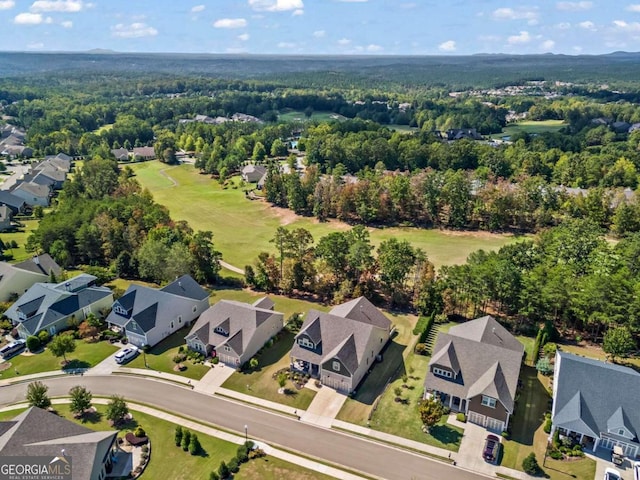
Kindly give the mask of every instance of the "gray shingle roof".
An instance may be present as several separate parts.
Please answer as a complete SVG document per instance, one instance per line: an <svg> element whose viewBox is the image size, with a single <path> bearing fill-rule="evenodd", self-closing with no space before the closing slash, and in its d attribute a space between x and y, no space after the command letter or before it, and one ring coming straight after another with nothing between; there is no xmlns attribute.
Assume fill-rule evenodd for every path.
<svg viewBox="0 0 640 480"><path fill-rule="evenodd" d="M208 298L209 296L208 292L204 289L189 275L184 275L175 280L175 281L160 289L160 291L183 297L190 298L196 300L202 300Z"/></svg>
<svg viewBox="0 0 640 480"><path fill-rule="evenodd" d="M5 190L0 190L0 204L4 204L9 206L15 209L22 209L25 205L25 201L21 198L13 194L9 191Z"/></svg>
<svg viewBox="0 0 640 480"><path fill-rule="evenodd" d="M45 275L49 275L52 270L56 276L60 275L62 271L61 267L57 264L49 254L45 253L46 254L39 255L28 260L13 265L15 268Z"/></svg>
<svg viewBox="0 0 640 480"><path fill-rule="evenodd" d="M451 328L447 334L440 333L433 350L433 354L425 380L425 389L441 391L462 398L470 398L482 394L498 399L508 411L513 412L515 396L521 363L525 347L493 318L488 316L467 322ZM442 366L456 371L455 366L460 373L456 378L445 378L433 374L431 366Z"/></svg>
<svg viewBox="0 0 640 480"><path fill-rule="evenodd" d="M554 416L553 421L555 425L594 436L615 429L611 433L618 434L618 428L624 428L634 435L634 440L637 444L640 431L640 409L638 405L640 397L640 374L632 369L622 366L578 356L564 352L558 352L556 358L558 372L555 381L554 404Z"/></svg>
<svg viewBox="0 0 640 480"><path fill-rule="evenodd" d="M72 457L73 479L89 479L97 477L97 469L102 467L102 462L118 433L114 431L93 431L57 416L44 410L32 407L8 422L0 422L0 456L60 456L64 450L64 455Z"/></svg>
<svg viewBox="0 0 640 480"><path fill-rule="evenodd" d="M22 190L36 197L43 198L49 198L50 190L49 186L41 185L29 182L25 182L17 185L11 191Z"/></svg>
<svg viewBox="0 0 640 480"><path fill-rule="evenodd" d="M267 310L273 310L275 303L268 297L262 297L254 302L252 305L257 308L261 308Z"/></svg>
<svg viewBox="0 0 640 480"><path fill-rule="evenodd" d="M373 325L387 330L390 326L390 322L369 300L362 296L342 304L338 305L331 309L330 313L337 316L351 319L360 322Z"/></svg>

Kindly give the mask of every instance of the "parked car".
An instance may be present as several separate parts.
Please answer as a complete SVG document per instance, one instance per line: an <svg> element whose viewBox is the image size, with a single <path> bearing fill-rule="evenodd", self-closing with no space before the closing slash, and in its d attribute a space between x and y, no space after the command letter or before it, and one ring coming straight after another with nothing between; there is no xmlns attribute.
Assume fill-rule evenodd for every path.
<svg viewBox="0 0 640 480"><path fill-rule="evenodd" d="M633 466L634 478L634 480L640 480L640 462L635 462Z"/></svg>
<svg viewBox="0 0 640 480"><path fill-rule="evenodd" d="M622 480L621 475L619 471L613 468L605 468L604 480Z"/></svg>
<svg viewBox="0 0 640 480"><path fill-rule="evenodd" d="M26 341L23 339L18 339L6 345L0 349L0 356L6 359L17 353L22 351L26 346Z"/></svg>
<svg viewBox="0 0 640 480"><path fill-rule="evenodd" d="M490 463L496 463L498 459L500 447L500 440L497 436L493 435L488 435L485 440L483 452L482 457L483 455L484 460Z"/></svg>
<svg viewBox="0 0 640 480"><path fill-rule="evenodd" d="M624 462L624 456L622 447L618 445L613 446L612 457L612 463L615 465L619 466L623 464Z"/></svg>
<svg viewBox="0 0 640 480"><path fill-rule="evenodd" d="M132 347L127 347L121 350L115 355L115 359L118 364L123 364L131 360L136 357L139 353L139 349L134 346L130 346Z"/></svg>

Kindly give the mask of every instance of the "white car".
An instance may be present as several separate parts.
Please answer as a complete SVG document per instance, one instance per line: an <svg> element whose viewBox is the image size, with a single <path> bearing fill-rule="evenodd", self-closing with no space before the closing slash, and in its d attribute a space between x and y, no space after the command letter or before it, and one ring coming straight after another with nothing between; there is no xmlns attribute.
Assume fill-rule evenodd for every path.
<svg viewBox="0 0 640 480"><path fill-rule="evenodd" d="M604 480L623 480L619 471L613 468L605 468Z"/></svg>
<svg viewBox="0 0 640 480"><path fill-rule="evenodd" d="M118 364L123 364L131 360L136 357L139 353L139 349L134 346L124 348L115 355L115 359Z"/></svg>
<svg viewBox="0 0 640 480"><path fill-rule="evenodd" d="M634 480L640 480L640 462L635 462L633 466L634 478Z"/></svg>

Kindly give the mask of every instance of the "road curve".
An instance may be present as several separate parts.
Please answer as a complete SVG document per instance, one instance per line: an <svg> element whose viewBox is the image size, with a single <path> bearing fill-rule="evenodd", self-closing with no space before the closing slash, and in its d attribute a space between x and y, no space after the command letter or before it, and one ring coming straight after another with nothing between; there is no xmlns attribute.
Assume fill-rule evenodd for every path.
<svg viewBox="0 0 640 480"><path fill-rule="evenodd" d="M82 377L60 377L40 380L49 386L49 396L65 396L70 388L79 384L84 385L95 395L105 396L119 394L132 401L144 403L241 433L247 424L249 436L258 439L375 476L392 480L468 480L486 477L426 458L416 454L361 438L299 422L298 420L220 398L199 393L176 385L138 377L116 376L86 376ZM0 387L0 406L24 401L27 383Z"/></svg>

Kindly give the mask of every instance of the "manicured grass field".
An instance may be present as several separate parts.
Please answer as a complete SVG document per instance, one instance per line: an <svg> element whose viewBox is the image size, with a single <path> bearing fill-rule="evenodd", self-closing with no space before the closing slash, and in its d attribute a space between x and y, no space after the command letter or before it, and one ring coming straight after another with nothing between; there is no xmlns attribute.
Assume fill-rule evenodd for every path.
<svg viewBox="0 0 640 480"><path fill-rule="evenodd" d="M278 116L278 120L282 122L310 122L308 121L327 122L337 120L341 121L346 120L346 117L332 112L318 111L319 112L314 111L309 119L303 111L291 110L287 109L282 111Z"/></svg>
<svg viewBox="0 0 640 480"><path fill-rule="evenodd" d="M559 344L560 350L570 353L596 359L603 361L607 360L607 356L602 349L601 346L589 346L575 345ZM622 365L628 366L637 370L640 370L640 357L632 357L628 358L616 358L616 363Z"/></svg>
<svg viewBox="0 0 640 480"><path fill-rule="evenodd" d="M12 378L18 376L50 371L61 370L62 357L55 357L47 348L39 353L34 354L26 353L13 357L8 362L10 367L0 372L0 379ZM94 343L88 343L83 340L76 340L76 349L72 354L67 354L67 358L70 362L69 368L88 368L94 366L118 350L118 348L105 341ZM0 367L6 365L1 363ZM17 369L18 375L15 374Z"/></svg>
<svg viewBox="0 0 640 480"><path fill-rule="evenodd" d="M25 245L31 232L37 228L39 221L35 219L25 220L22 219L19 221L25 225L13 231L0 233L0 239L6 244L14 240L18 244L18 248L6 248L5 253L12 256L11 263L17 263L25 260L31 257L31 253L26 252Z"/></svg>
<svg viewBox="0 0 640 480"><path fill-rule="evenodd" d="M211 230L214 234L214 244L227 262L240 268L253 263L261 251L274 252L274 245L268 241L273 237L278 226L285 225L289 228L308 228L315 239L337 230L347 230L350 226L338 221L320 223L312 218L299 217L288 210L275 208L262 201L246 199L242 188L224 187L207 175L199 174L191 164L169 167L156 161L131 164L139 182L151 191L157 202L168 207L174 220L186 220L194 230ZM415 246L423 249L435 266L464 263L469 253L478 249L494 250L518 239L514 236L475 232L466 233L412 228L386 228L382 229L370 229L372 241L375 245L391 237L409 241Z"/></svg>
<svg viewBox="0 0 640 480"><path fill-rule="evenodd" d="M208 372L210 368L202 364L194 364L189 360L182 362L187 368L183 371L173 371L174 364L173 359L178 352L180 346L187 347L184 338L191 329L187 327L177 331L152 348L146 355L142 354L138 355L134 360L126 364L126 367L145 369L145 355L148 367L154 370L160 371L183 376L190 379L199 380Z"/></svg>
<svg viewBox="0 0 640 480"><path fill-rule="evenodd" d="M222 386L229 389L300 409L307 409L316 393L307 387L297 390L291 382L287 381L285 387L291 394L278 394L279 385L273 376L278 370L289 367L290 362L289 353L293 344L294 335L283 329L278 340L269 348L265 348L262 353L256 356L259 362L258 369L249 373L235 372Z"/></svg>
<svg viewBox="0 0 640 480"><path fill-rule="evenodd" d="M510 124L503 128L503 132L498 134L491 135L491 137L499 139L505 136L513 135L517 133L524 132L531 134L538 134L548 132L555 132L568 125L563 120L552 120L536 121L530 120Z"/></svg>
<svg viewBox="0 0 640 480"><path fill-rule="evenodd" d="M327 311L332 307L315 302L278 295L255 292L245 289L217 289L212 291L210 298L210 304L214 304L220 300L232 300L249 303L253 303L260 298L267 296L275 302L274 310L284 313L284 322L294 313L306 314L310 309L314 309L322 311Z"/></svg>
<svg viewBox="0 0 640 480"><path fill-rule="evenodd" d="M530 452L535 452L538 462L542 466L548 435L543 431L544 413L550 410L549 402L551 398L545 386L548 382L548 379L539 375L534 367L523 367L520 379L523 384L512 421L511 436L510 440L503 440L504 450L501 466L522 470L522 461ZM564 461L554 460L548 457L543 468L548 477L554 480L564 480L568 478L589 479L594 478L596 465L595 461L586 458L578 460Z"/></svg>

